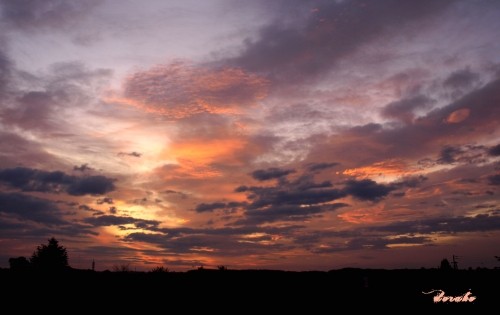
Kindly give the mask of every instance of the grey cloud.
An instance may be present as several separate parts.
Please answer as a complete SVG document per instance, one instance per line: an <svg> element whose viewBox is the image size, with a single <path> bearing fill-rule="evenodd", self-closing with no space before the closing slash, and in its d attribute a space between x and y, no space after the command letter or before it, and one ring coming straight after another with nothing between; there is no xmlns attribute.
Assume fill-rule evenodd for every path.
<svg viewBox="0 0 500 315"><path fill-rule="evenodd" d="M101 175L91 176L75 179L67 188L68 194L77 196L88 195L86 194L95 195L102 195L115 190L114 180Z"/></svg>
<svg viewBox="0 0 500 315"><path fill-rule="evenodd" d="M368 179L362 180L350 180L345 183L345 187L343 191L347 194L351 195L356 198L360 200L378 201L389 194L389 193L396 188L394 186L379 184L372 180Z"/></svg>
<svg viewBox="0 0 500 315"><path fill-rule="evenodd" d="M223 209L231 211L239 207L246 205L246 203L234 202L227 202L229 203L221 202L217 202L213 203L202 203L197 205L195 209L195 211L199 213L204 212L213 212L214 210Z"/></svg>
<svg viewBox="0 0 500 315"><path fill-rule="evenodd" d="M389 249L388 245L397 244L430 244L432 241L432 239L428 237L421 237L413 236L411 237L404 236L395 238L377 237L362 237L354 238L342 244L332 244L328 247L318 248L314 248L312 251L316 253L327 253L345 251L355 250L378 249Z"/></svg>
<svg viewBox="0 0 500 315"><path fill-rule="evenodd" d="M85 218L83 222L90 224L97 227L100 226L106 226L130 224L134 224L138 228L150 228L158 226L160 223L160 221L152 220L147 220L135 218L127 216L105 215L101 215L101 216Z"/></svg>
<svg viewBox="0 0 500 315"><path fill-rule="evenodd" d="M100 198L96 200L96 203L99 204L113 204L114 202L112 198L108 197L102 197L104 198Z"/></svg>
<svg viewBox="0 0 500 315"><path fill-rule="evenodd" d="M374 230L395 233L427 233L444 233L446 234L464 232L491 231L500 230L500 216L497 216L485 214L481 214L473 217L462 217L464 216L454 217L435 218L415 221L406 221L393 223L385 226L372 228Z"/></svg>
<svg viewBox="0 0 500 315"><path fill-rule="evenodd" d="M382 115L391 118L396 118L406 123L411 123L415 118L416 111L419 109L423 109L429 107L433 101L427 97L422 95L418 95L411 98L399 100L391 103L386 106L382 111Z"/></svg>
<svg viewBox="0 0 500 315"><path fill-rule="evenodd" d="M472 164L486 162L487 150L486 146L470 145L466 145L464 146L447 146L443 147L437 160L437 164L444 164L465 163Z"/></svg>
<svg viewBox="0 0 500 315"><path fill-rule="evenodd" d="M5 53L1 50L0 51L0 96L4 96L3 95L6 91L11 79L11 74L13 65L12 64L10 60ZM0 38L0 44L4 45L2 40Z"/></svg>
<svg viewBox="0 0 500 315"><path fill-rule="evenodd" d="M471 88L479 79L479 75L473 72L468 68L459 70L452 73L443 83L444 87L449 87L455 89L462 89Z"/></svg>
<svg viewBox="0 0 500 315"><path fill-rule="evenodd" d="M268 169L257 170L253 172L251 174L253 178L260 181L264 181L283 177L295 172L295 170L289 169L272 168L268 168Z"/></svg>
<svg viewBox="0 0 500 315"><path fill-rule="evenodd" d="M5 23L12 28L27 31L36 32L44 29L59 30L65 30L73 26L93 9L100 1L98 0L79 1L75 0L46 0L42 1L32 0L19 0L15 1L5 0L1 0L0 5L2 18Z"/></svg>
<svg viewBox="0 0 500 315"><path fill-rule="evenodd" d="M142 156L142 153L137 152L133 151L134 152L120 152L119 151L118 156L125 156L136 157L138 158Z"/></svg>
<svg viewBox="0 0 500 315"><path fill-rule="evenodd" d="M55 171L51 172L21 167L5 169L0 170L0 181L8 184L13 187L26 191L33 191L57 193L66 192L71 195L79 196L88 194L95 195L104 194L114 190L114 180L100 175L95 176L79 177L68 175L60 171Z"/></svg>
<svg viewBox="0 0 500 315"><path fill-rule="evenodd" d="M60 210L54 202L44 199L42 199L19 193L0 193L0 212L8 214L23 220L27 220L52 225L60 225L66 222L60 218Z"/></svg>
<svg viewBox="0 0 500 315"><path fill-rule="evenodd" d="M312 163L308 164L307 169L312 172L316 172L331 168L332 168L340 164L341 163L331 162L333 163L328 163L322 162L324 163Z"/></svg>
<svg viewBox="0 0 500 315"><path fill-rule="evenodd" d="M500 156L500 144L497 145L492 147L488 149L488 154L492 156Z"/></svg>
<svg viewBox="0 0 500 315"><path fill-rule="evenodd" d="M15 77L19 86L34 86L33 88L19 89L11 88L12 97L0 105L0 119L6 125L33 131L53 132L54 133L64 129L66 123L63 118L69 107L77 107L81 108L89 104L91 99L95 97L95 84L110 76L111 71L105 69L89 70L83 64L75 62L53 64L48 71L39 77L31 74L25 74L24 77L29 76L30 80Z"/></svg>
<svg viewBox="0 0 500 315"><path fill-rule="evenodd" d="M276 80L293 81L302 81L321 74L335 66L340 59L354 52L364 44L387 32L399 30L405 26L438 14L448 7L454 1L434 1L428 0L413 2L405 2L393 0L386 0L374 2L354 1L322 1L313 4L309 3L304 5L310 6L309 15L304 24L300 20L290 25L279 22L266 26L261 29L257 40L246 39L243 52L237 57L229 61L251 71L267 73Z"/></svg>
<svg viewBox="0 0 500 315"><path fill-rule="evenodd" d="M496 174L498 175L493 175L488 177L488 183L491 185L500 185L500 174Z"/></svg>
<svg viewBox="0 0 500 315"><path fill-rule="evenodd" d="M73 168L74 171L78 171L82 172L95 170L93 168L89 167L87 163L86 163L84 164L83 164L79 166L76 166L76 164Z"/></svg>
<svg viewBox="0 0 500 315"><path fill-rule="evenodd" d="M495 80L442 108L431 111L426 116L415 119L412 124L407 124L393 128L388 128L378 124L369 124L344 130L338 134L315 140L316 146L309 152L310 160L320 155L326 158L334 158L347 167L358 166L361 161L365 165L378 162L386 158L412 158L421 159L442 149L440 144L447 143L454 147L454 143L472 142L479 137L490 134L498 128L496 117L500 117L500 107L495 105L500 95L500 80ZM474 157L473 151L466 150ZM474 161L468 158L463 161Z"/></svg>

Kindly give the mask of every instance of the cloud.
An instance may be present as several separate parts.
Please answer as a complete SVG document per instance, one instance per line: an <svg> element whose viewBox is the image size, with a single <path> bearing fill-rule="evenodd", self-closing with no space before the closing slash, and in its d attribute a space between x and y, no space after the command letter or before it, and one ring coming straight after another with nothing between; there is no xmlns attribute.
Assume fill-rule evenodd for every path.
<svg viewBox="0 0 500 315"><path fill-rule="evenodd" d="M454 72L448 77L444 80L443 85L445 87L453 88L454 89L459 90L471 88L479 79L479 74L472 72L469 68L465 68L467 69L458 70Z"/></svg>
<svg viewBox="0 0 500 315"><path fill-rule="evenodd" d="M413 97L396 101L389 104L383 109L381 113L386 117L391 118L395 118L400 120L406 123L411 123L415 118L417 110L427 108L434 102L426 96L418 95Z"/></svg>
<svg viewBox="0 0 500 315"><path fill-rule="evenodd" d="M467 108L463 108L452 112L449 115L445 120L447 123L452 124L460 123L467 119L469 116L471 111Z"/></svg>
<svg viewBox="0 0 500 315"><path fill-rule="evenodd" d="M487 158L488 153L487 148L482 145L466 145L462 146L447 146L443 147L440 153L439 158L435 161L439 164L448 164L463 163L472 164L483 163L489 160Z"/></svg>
<svg viewBox="0 0 500 315"><path fill-rule="evenodd" d="M0 93L1 97L6 92L11 80L11 74L13 66L12 63L8 57L4 52L3 50L0 50ZM0 38L0 44L4 45L2 40Z"/></svg>
<svg viewBox="0 0 500 315"><path fill-rule="evenodd" d="M237 208L239 208L245 205L246 205L246 203L236 202L227 202L229 203L221 202L217 202L213 203L203 203L199 204L195 207L195 211L199 213L204 212L212 212L215 210L223 209L232 212Z"/></svg>
<svg viewBox="0 0 500 315"><path fill-rule="evenodd" d="M44 199L33 197L25 194L15 193L0 193L0 212L16 217L22 220L27 220L52 225L59 225L67 223L60 218L61 212L54 202Z"/></svg>
<svg viewBox="0 0 500 315"><path fill-rule="evenodd" d="M118 156L127 156L139 158L142 156L142 153L137 152L133 151L134 152L120 152L119 151Z"/></svg>
<svg viewBox="0 0 500 315"><path fill-rule="evenodd" d="M0 104L0 119L5 125L30 131L56 134L62 132L67 133L67 129L71 129L67 122L70 110L77 111L90 106L96 98L96 94L104 80L110 77L112 71L105 69L89 70L80 62L66 62L51 65L47 71L41 75L22 72L16 69L11 71L17 74L14 78L10 78L11 86L10 91L11 97Z"/></svg>
<svg viewBox="0 0 500 315"><path fill-rule="evenodd" d="M408 221L398 222L379 227L374 227L373 230L384 231L394 233L420 233L424 234L439 233L451 234L455 233L466 232L489 231L500 230L500 216L496 216L485 214L481 214L469 217L460 216L456 217L444 217L428 219L423 219L415 221Z"/></svg>
<svg viewBox="0 0 500 315"><path fill-rule="evenodd" d="M284 221L294 221L306 219L323 212L336 210L340 207L347 206L343 203L330 203L333 201L345 197L346 193L342 189L332 188L331 182L327 181L315 183L312 176L302 176L293 181L288 181L284 179L280 179L274 186L240 186L235 189L236 192L247 193L248 204L243 205L244 213L244 218L237 221L235 224L260 224L265 222Z"/></svg>
<svg viewBox="0 0 500 315"><path fill-rule="evenodd" d="M496 174L498 175L492 175L488 177L488 183L491 185L500 185L500 174Z"/></svg>
<svg viewBox="0 0 500 315"><path fill-rule="evenodd" d="M101 204L114 204L114 202L112 198L108 197L103 197L105 198L100 198L96 200L96 203L100 205Z"/></svg>
<svg viewBox="0 0 500 315"><path fill-rule="evenodd" d="M78 171L82 172L95 170L93 168L89 167L87 163L86 163L84 164L83 164L79 166L76 166L76 164L73 168L74 171Z"/></svg>
<svg viewBox="0 0 500 315"><path fill-rule="evenodd" d="M282 18L274 23L263 27L260 31L257 39L245 39L244 48L240 55L230 60L231 63L253 72L270 74L274 81L301 82L329 71L343 58L353 53L371 41L394 30L400 30L407 26L424 25L423 21L430 17L434 16L446 9L454 1L432 1L404 2L392 0L385 0L374 3L354 0L355 1L330 1L317 4L299 4L309 8L308 15L305 20L295 18L294 23L284 24Z"/></svg>
<svg viewBox="0 0 500 315"><path fill-rule="evenodd" d="M295 172L295 170L289 169L271 168L267 168L269 169L257 170L255 171L251 174L253 178L260 181L264 181L283 177Z"/></svg>
<svg viewBox="0 0 500 315"><path fill-rule="evenodd" d="M76 25L76 23L86 16L100 1L98 0L81 1L73 0L64 1L58 0L48 0L44 1L30 0L13 1L5 0L1 0L0 4L2 19L5 24L14 29L19 29L24 31L37 32L47 29L53 30L66 30L71 27Z"/></svg>
<svg viewBox="0 0 500 315"><path fill-rule="evenodd" d="M60 171L55 171L51 172L28 168L20 167L15 168L5 169L0 169L0 181L6 183L15 188L21 189L23 191L34 191L56 193L66 192L71 195L80 196L89 194L94 195L104 194L115 189L114 180L101 175L93 176L79 177L68 175Z"/></svg>
<svg viewBox="0 0 500 315"><path fill-rule="evenodd" d="M127 216L105 215L100 216L91 217L83 219L83 222L90 224L97 227L106 226L133 224L138 228L147 228L145 229L156 227L162 222L154 220L147 220L135 218Z"/></svg>
<svg viewBox="0 0 500 315"><path fill-rule="evenodd" d="M322 171L326 169L332 168L339 165L341 163L332 162L334 163L326 163L322 162L324 163L311 163L307 165L307 169L311 172L315 172Z"/></svg>
<svg viewBox="0 0 500 315"><path fill-rule="evenodd" d="M408 124L397 126L388 126L372 123L360 126L346 128L330 136L318 137L308 140L315 143L309 153L309 159L313 160L317 156L334 159L348 167L354 166L359 168L359 162L368 165L389 159L418 160L440 151L444 142L450 145L475 142L479 139L492 134L498 127L495 117L500 116L500 107L494 105L500 96L500 80L496 79L475 90L446 106L434 110ZM470 112L467 118L455 123L447 123L451 114L465 108Z"/></svg>
<svg viewBox="0 0 500 315"><path fill-rule="evenodd" d="M114 180L101 175L91 176L75 179L67 188L67 193L71 195L80 196L89 194L92 195L102 195L115 190Z"/></svg>
<svg viewBox="0 0 500 315"><path fill-rule="evenodd" d="M136 241L159 245L170 252L178 254L187 253L196 253L215 256L239 256L244 255L271 252L288 248L274 241L268 237L264 237L256 238L247 236L257 233L265 235L286 235L299 227L293 226L280 228L266 227L253 227L231 228L207 229L175 228L160 229L157 233L134 232L127 235L124 239L126 241Z"/></svg>
<svg viewBox="0 0 500 315"><path fill-rule="evenodd" d="M349 194L356 198L360 200L378 201L389 194L396 187L376 183L375 181L368 179L362 180L350 180L345 183L345 187L343 191L347 194Z"/></svg>
<svg viewBox="0 0 500 315"><path fill-rule="evenodd" d="M177 62L168 65L158 66L148 70L134 73L126 82L124 90L125 99L109 99L115 101L127 104L149 112L169 117L175 119L183 118L203 113L226 114L233 114L255 104L267 95L267 81L256 75L248 73L239 68L228 68L212 69L201 66L189 65L185 63Z"/></svg>
<svg viewBox="0 0 500 315"><path fill-rule="evenodd" d="M318 253L329 253L345 251L367 249L386 249L390 248L390 245L417 245L430 244L432 241L432 239L428 237L418 236L414 236L410 237L406 236L403 236L394 238L378 237L362 237L354 238L345 242L342 244L332 244L329 246L325 246L321 248L317 248L313 249L313 252Z"/></svg>
<svg viewBox="0 0 500 315"><path fill-rule="evenodd" d="M497 145L492 147L488 149L488 154L492 156L500 156L500 144Z"/></svg>

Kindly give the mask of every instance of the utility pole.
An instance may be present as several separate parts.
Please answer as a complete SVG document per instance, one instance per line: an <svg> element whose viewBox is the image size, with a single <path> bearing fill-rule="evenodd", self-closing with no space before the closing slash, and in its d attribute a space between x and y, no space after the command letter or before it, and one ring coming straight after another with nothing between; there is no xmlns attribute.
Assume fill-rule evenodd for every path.
<svg viewBox="0 0 500 315"><path fill-rule="evenodd" d="M452 261L453 265L453 269L456 270L458 270L458 261L457 261L459 257L455 255L452 255L453 259Z"/></svg>
<svg viewBox="0 0 500 315"><path fill-rule="evenodd" d="M92 271L95 271L95 261L93 258L92 265Z"/></svg>

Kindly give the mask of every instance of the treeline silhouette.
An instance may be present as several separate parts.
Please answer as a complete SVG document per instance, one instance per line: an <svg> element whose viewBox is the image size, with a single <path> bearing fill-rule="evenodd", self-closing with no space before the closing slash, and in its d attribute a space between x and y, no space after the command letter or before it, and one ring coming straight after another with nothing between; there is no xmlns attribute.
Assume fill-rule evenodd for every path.
<svg viewBox="0 0 500 315"><path fill-rule="evenodd" d="M198 303L206 300L207 306L215 304L229 309L228 300L250 309L259 305L273 305L281 310L307 306L310 310L328 307L332 309L339 305L348 305L353 309L373 306L391 308L402 303L409 308L429 307L434 309L454 307L461 309L496 303L499 293L500 269L453 270L445 258L438 267L431 269L401 269L395 270L347 268L322 272L318 271L296 272L273 270L233 270L221 265L215 269L199 268L185 272L174 272L163 266L156 267L147 272L134 272L128 265L114 266L113 271L99 271L74 269L69 267L67 250L52 237L47 244L38 246L29 260L23 257L9 259L11 269L0 269L0 279L3 286L13 294L20 291L24 295L30 292L30 299L52 294L79 304L83 298L88 303L107 303L113 300L119 305L147 300L147 305L154 305L186 299ZM444 303L433 303L432 296L421 294L433 290L442 290L451 295L460 295L470 291L478 298L474 303L456 303L455 307Z"/></svg>

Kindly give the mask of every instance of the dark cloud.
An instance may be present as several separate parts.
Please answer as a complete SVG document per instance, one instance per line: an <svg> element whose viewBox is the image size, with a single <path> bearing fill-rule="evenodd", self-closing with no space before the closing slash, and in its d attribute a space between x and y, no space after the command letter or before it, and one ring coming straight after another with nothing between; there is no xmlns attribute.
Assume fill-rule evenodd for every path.
<svg viewBox="0 0 500 315"><path fill-rule="evenodd" d="M202 203L197 205L195 209L195 211L200 213L203 212L211 212L218 209L224 209L229 205L223 202L216 202L214 203Z"/></svg>
<svg viewBox="0 0 500 315"><path fill-rule="evenodd" d="M455 162L455 156L463 152L458 148L449 146L447 146L442 149L440 156L438 160L438 163L443 164L451 164Z"/></svg>
<svg viewBox="0 0 500 315"><path fill-rule="evenodd" d="M487 148L483 146L471 145L466 145L464 146L447 146L443 147L437 160L437 164L444 164L465 163L472 164L486 162Z"/></svg>
<svg viewBox="0 0 500 315"><path fill-rule="evenodd" d="M5 169L0 170L0 181L8 184L13 187L26 191L33 191L57 193L66 192L71 195L79 196L88 194L95 195L104 194L114 190L114 180L100 175L95 176L79 177L68 175L60 171L55 171L51 172L28 168L18 167L17 168Z"/></svg>
<svg viewBox="0 0 500 315"><path fill-rule="evenodd" d="M0 193L0 212L16 217L22 220L28 220L42 223L50 225L60 225L66 223L65 221L60 218L60 210L54 202L44 199L33 197L25 194L15 193Z"/></svg>
<svg viewBox="0 0 500 315"><path fill-rule="evenodd" d="M105 194L114 190L115 188L114 184L114 180L101 175L91 176L75 179L67 188L67 193L71 195L80 196L89 194L92 195L100 195Z"/></svg>
<svg viewBox="0 0 500 315"><path fill-rule="evenodd" d="M78 209L85 211L93 213L91 214L94 215L103 215L104 213L103 211L99 210L97 210L87 205L80 205L79 204Z"/></svg>
<svg viewBox="0 0 500 315"><path fill-rule="evenodd" d="M308 154L312 161L318 156L339 160L346 167L358 167L360 162L367 166L385 159L421 159L441 150L443 142L452 147L457 147L454 143L475 142L480 137L492 134L499 127L496 118L500 116L500 107L495 105L500 96L500 80L494 80L484 86L441 108L431 111L427 115L414 120L413 124L407 124L395 127L389 127L372 123L347 129L329 137L309 139L316 144ZM459 146L473 157L480 146L470 151L464 146ZM453 158L453 156L445 156L445 158ZM473 160L468 158L463 161Z"/></svg>
<svg viewBox="0 0 500 315"><path fill-rule="evenodd" d="M438 233L452 234L462 232L493 231L500 230L500 216L497 216L485 214L481 214L471 217L466 217L462 216L454 217L436 218L413 221L406 221L393 223L385 226L378 227L374 227L373 230L395 233L407 234L408 233L421 233L425 234Z"/></svg>
<svg viewBox="0 0 500 315"><path fill-rule="evenodd" d="M312 163L307 165L307 169L312 172L316 172L331 168L332 168L340 164L340 163L333 162L331 163L326 163L322 162L324 163Z"/></svg>
<svg viewBox="0 0 500 315"><path fill-rule="evenodd" d="M471 88L479 79L479 74L473 72L468 68L459 70L452 73L443 83L444 86L459 90L464 89Z"/></svg>
<svg viewBox="0 0 500 315"><path fill-rule="evenodd" d="M246 39L244 51L237 57L229 62L254 72L270 74L275 80L294 81L301 81L325 72L331 69L342 58L348 56L365 44L385 33L402 29L406 26L436 15L446 9L452 1L437 1L428 0L413 2L405 2L393 0L387 0L372 2L353 0L355 1L321 1L317 3L308 3L300 5L309 7L308 17L304 23L300 20L286 25L280 21L266 26L261 29L256 40Z"/></svg>
<svg viewBox="0 0 500 315"><path fill-rule="evenodd" d="M108 197L103 197L105 198L100 198L96 200L96 203L100 205L101 204L114 204L114 202L112 198Z"/></svg>
<svg viewBox="0 0 500 315"><path fill-rule="evenodd" d="M142 153L137 152L133 151L135 152L120 152L119 151L118 156L127 156L136 157L138 158L142 156Z"/></svg>
<svg viewBox="0 0 500 315"><path fill-rule="evenodd" d="M60 0L48 0L44 1L30 0L21 0L17 1L3 0L0 3L1 14L3 21L12 28L35 32L45 29L58 30L65 30L73 26L92 10L100 1L96 0L83 1L71 0L64 1Z"/></svg>
<svg viewBox="0 0 500 315"><path fill-rule="evenodd" d="M11 74L13 66L10 60L4 52L0 48L0 96L3 96L4 94L7 90L8 85L10 84L11 78ZM3 42L0 37L0 45L5 46Z"/></svg>
<svg viewBox="0 0 500 315"><path fill-rule="evenodd" d="M285 221L293 221L306 219L326 211L336 210L338 205L346 206L343 204L325 204L346 196L345 192L340 189L333 188L330 181L315 182L312 176L302 176L293 181L288 181L282 178L273 186L241 186L235 189L236 192L243 192L247 194L248 203L243 206L244 210L245 218L237 221L236 224L257 224L282 220Z"/></svg>
<svg viewBox="0 0 500 315"><path fill-rule="evenodd" d="M162 222L154 220L147 220L135 218L127 216L105 215L99 216L86 218L82 221L97 227L102 226L111 226L115 225L116 226L128 224L134 224L138 228L153 228L158 226Z"/></svg>
<svg viewBox="0 0 500 315"><path fill-rule="evenodd" d="M488 150L488 154L492 156L500 156L500 144L497 145L492 147L491 146Z"/></svg>
<svg viewBox="0 0 500 315"><path fill-rule="evenodd" d="M171 190L166 190L161 193L168 195L172 195L180 197L181 199L185 199L188 198L188 195L185 193L179 191Z"/></svg>
<svg viewBox="0 0 500 315"><path fill-rule="evenodd" d="M272 205L263 209L252 209L245 212L245 218L237 221L233 224L255 225L272 222L287 221L303 221L314 217L328 211L333 211L350 205L343 203L332 203L324 205L316 205L304 206L291 204L277 205Z"/></svg>
<svg viewBox="0 0 500 315"><path fill-rule="evenodd" d="M272 168L268 168L268 169L257 170L253 172L251 174L253 178L260 181L264 181L283 177L295 172L295 170L289 169Z"/></svg>
<svg viewBox="0 0 500 315"><path fill-rule="evenodd" d="M329 246L318 248L314 248L312 251L316 253L330 253L335 252L355 250L378 249L387 249L390 247L387 245L402 244L418 244L416 245L430 244L432 241L432 239L428 237L418 236L407 237L406 235L401 237L392 238L380 237L362 237L354 238L341 244L332 244Z"/></svg>
<svg viewBox="0 0 500 315"><path fill-rule="evenodd" d="M82 172L95 170L93 168L89 167L87 163L86 163L84 164L83 164L79 166L76 166L76 164L73 168L74 171L78 171Z"/></svg>
<svg viewBox="0 0 500 315"><path fill-rule="evenodd" d="M378 201L389 194L389 193L396 188L394 186L379 184L372 180L368 179L362 180L350 180L345 183L345 187L343 191L347 194L351 195L359 200Z"/></svg>
<svg viewBox="0 0 500 315"><path fill-rule="evenodd" d="M415 118L416 112L417 110L427 108L434 101L423 95L419 95L411 98L401 100L393 102L387 105L381 112L385 117L398 119L406 123L411 123Z"/></svg>
<svg viewBox="0 0 500 315"><path fill-rule="evenodd" d="M498 175L493 175L488 177L488 183L491 185L500 185L500 174L496 174Z"/></svg>

